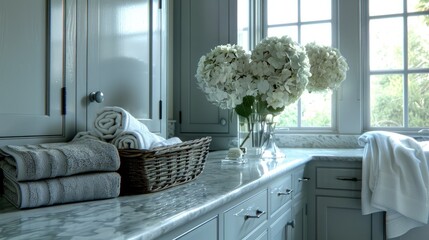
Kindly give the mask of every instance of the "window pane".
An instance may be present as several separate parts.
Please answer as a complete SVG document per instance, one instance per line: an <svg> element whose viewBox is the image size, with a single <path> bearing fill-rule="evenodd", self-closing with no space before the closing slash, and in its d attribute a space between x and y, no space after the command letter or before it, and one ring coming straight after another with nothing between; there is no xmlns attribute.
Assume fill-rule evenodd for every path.
<svg viewBox="0 0 429 240"><path fill-rule="evenodd" d="M331 0L301 0L301 20L302 22L311 21L330 20L331 18Z"/></svg>
<svg viewBox="0 0 429 240"><path fill-rule="evenodd" d="M281 128L290 127L297 127L298 123L297 121L298 117L297 110L297 104L292 104L288 106L287 106L283 112L279 115L276 118L277 123L277 127Z"/></svg>
<svg viewBox="0 0 429 240"><path fill-rule="evenodd" d="M276 24L293 23L297 23L298 21L298 5L297 0L267 0L267 12L270 14L267 14L267 24L270 25Z"/></svg>
<svg viewBox="0 0 429 240"><path fill-rule="evenodd" d="M429 10L429 5L427 0L407 0L407 8L408 12L412 12L427 11Z"/></svg>
<svg viewBox="0 0 429 240"><path fill-rule="evenodd" d="M286 26L284 27L269 27L267 30L267 37L275 37L273 36L280 37L286 35L287 35L293 39L291 40L298 41L298 30L297 26Z"/></svg>
<svg viewBox="0 0 429 240"><path fill-rule="evenodd" d="M240 11L237 11L237 26L238 30L237 41L238 45L242 46L246 51L250 50L249 39L249 23L250 19L249 12L249 0L238 0L237 3L237 7Z"/></svg>
<svg viewBox="0 0 429 240"><path fill-rule="evenodd" d="M331 92L317 93L311 93L305 92L302 96L301 100L302 110L302 127L331 127L331 106L332 94Z"/></svg>
<svg viewBox="0 0 429 240"><path fill-rule="evenodd" d="M413 69L424 68L429 68L429 20L428 16L416 16L414 17L409 17L408 20L408 62L409 68L415 68Z"/></svg>
<svg viewBox="0 0 429 240"><path fill-rule="evenodd" d="M408 103L409 111L409 127L429 127L429 74L410 74L408 80L409 78L409 99Z"/></svg>
<svg viewBox="0 0 429 240"><path fill-rule="evenodd" d="M369 12L370 16L383 15L389 14L402 13L403 11L403 0L369 0Z"/></svg>
<svg viewBox="0 0 429 240"><path fill-rule="evenodd" d="M330 46L332 45L331 23L322 23L320 24L310 24L302 25L301 30L301 44L305 45L306 44L310 42L316 42L319 44Z"/></svg>
<svg viewBox="0 0 429 240"><path fill-rule="evenodd" d="M370 20L370 28L369 32L370 40L370 70L376 70L403 69L403 23L402 18L386 18L382 19L376 19Z"/></svg>
<svg viewBox="0 0 429 240"><path fill-rule="evenodd" d="M370 100L371 122L371 127L403 127L403 80L402 75L372 75L370 78Z"/></svg>

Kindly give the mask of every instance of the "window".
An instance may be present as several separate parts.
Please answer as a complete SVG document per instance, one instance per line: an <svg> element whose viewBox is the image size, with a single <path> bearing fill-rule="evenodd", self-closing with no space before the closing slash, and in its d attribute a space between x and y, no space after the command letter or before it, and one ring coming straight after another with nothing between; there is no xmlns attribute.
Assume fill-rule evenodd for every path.
<svg viewBox="0 0 429 240"><path fill-rule="evenodd" d="M264 37L279 36L288 35L294 40L304 45L310 42L315 42L328 46L332 45L332 7L331 0L265 0L264 25ZM292 130L299 128L313 128L313 130L324 128L331 128L333 124L332 117L333 99L331 93L309 93L305 91L301 98L296 104L292 104L287 107L284 112L277 117L279 128L286 127Z"/></svg>
<svg viewBox="0 0 429 240"><path fill-rule="evenodd" d="M368 70L366 87L368 94L367 122L368 128L389 128L405 130L419 129L429 127L429 6L429 0L370 0L368 5L366 17L368 26L368 49L366 53Z"/></svg>
<svg viewBox="0 0 429 240"><path fill-rule="evenodd" d="M347 134L359 134L366 130L383 129L387 128L393 131L416 131L429 126L429 0L363 0L359 1L323 0L238 0L248 3L247 13L250 20L246 26L248 37L247 45L250 49L263 37L288 35L302 44L314 41L318 43L337 47L346 58L350 68L340 89L332 94L324 94L304 93L299 102L288 107L278 119L280 128L288 128L292 132L314 133L319 132Z"/></svg>

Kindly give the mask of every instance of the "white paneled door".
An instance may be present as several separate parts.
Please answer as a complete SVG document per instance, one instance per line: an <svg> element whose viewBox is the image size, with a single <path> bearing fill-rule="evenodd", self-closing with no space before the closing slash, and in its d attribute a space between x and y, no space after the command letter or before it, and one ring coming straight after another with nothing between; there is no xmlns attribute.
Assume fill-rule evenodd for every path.
<svg viewBox="0 0 429 240"><path fill-rule="evenodd" d="M141 121L147 125L152 132L161 132L160 109L161 101L161 7L158 0L130 0L126 1L108 0L94 0L88 2L88 44L87 95L94 94L95 98L88 102L87 113L87 122L90 129L98 111L105 106L118 106L124 108Z"/></svg>
<svg viewBox="0 0 429 240"><path fill-rule="evenodd" d="M18 138L43 138L47 137L64 139L65 135L66 118L64 114L67 110L63 106L64 101L62 93L66 85L67 71L74 68L73 63L66 62L67 48L66 38L73 35L74 28L66 29L66 25L72 23L74 16L73 7L66 7L65 1L57 0L0 0L0 115L0 145L5 139ZM64 9L72 11L67 20ZM69 1L71 6L74 1Z"/></svg>

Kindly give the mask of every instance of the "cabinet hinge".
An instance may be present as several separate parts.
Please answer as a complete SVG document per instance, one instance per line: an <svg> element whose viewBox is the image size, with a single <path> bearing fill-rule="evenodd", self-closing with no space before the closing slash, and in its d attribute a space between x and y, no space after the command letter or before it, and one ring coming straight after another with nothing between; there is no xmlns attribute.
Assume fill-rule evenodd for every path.
<svg viewBox="0 0 429 240"><path fill-rule="evenodd" d="M63 87L61 90L61 113L62 115L66 115L67 110L66 107L66 95L67 95L66 91L66 87Z"/></svg>
<svg viewBox="0 0 429 240"><path fill-rule="evenodd" d="M159 103L159 119L162 119L162 100L160 100Z"/></svg>
<svg viewBox="0 0 429 240"><path fill-rule="evenodd" d="M306 202L305 207L305 215L308 215L308 205Z"/></svg>

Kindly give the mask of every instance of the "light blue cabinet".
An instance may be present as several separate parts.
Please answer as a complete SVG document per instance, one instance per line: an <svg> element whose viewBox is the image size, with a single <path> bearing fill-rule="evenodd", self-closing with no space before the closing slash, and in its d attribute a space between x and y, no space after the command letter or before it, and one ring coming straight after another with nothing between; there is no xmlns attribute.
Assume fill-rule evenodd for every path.
<svg viewBox="0 0 429 240"><path fill-rule="evenodd" d="M165 69L166 56L165 51L166 25L168 1L162 0L136 0L130 1L102 0L31 0L1 0L0 5L0 82L0 145L13 144L19 145L32 143L69 141L77 132L91 129L97 112L104 106L119 106L124 108L148 126L151 131L164 135L166 131L165 77L162 73ZM104 93L104 102L90 101L89 94L100 92ZM161 1L167 6L162 7Z"/></svg>
<svg viewBox="0 0 429 240"><path fill-rule="evenodd" d="M87 76L87 88L82 100L88 100L87 97L93 92L102 92L104 96L104 102L86 101L87 115L87 122L92 123L96 116L97 112L105 106L119 106L125 109L142 122L153 132L160 133L163 114L163 105L162 92L165 91L161 71L167 71L162 62L162 38L165 34L166 30L162 23L163 10L159 0L138 0L128 1L106 0L90 0L88 4L88 21Z"/></svg>
<svg viewBox="0 0 429 240"><path fill-rule="evenodd" d="M330 161L320 161L314 160L308 166L308 171L311 179L309 186L309 194L308 198L309 206L308 222L309 224L308 239L327 240L333 240L354 239L359 240L363 239L370 240L380 240L384 239L383 214L379 213L370 215L362 215L360 195L361 185L361 161L346 160Z"/></svg>
<svg viewBox="0 0 429 240"><path fill-rule="evenodd" d="M257 188L217 208L206 214L179 227L171 232L166 234L159 239L164 240L170 239L185 240L209 239L226 240L237 240L241 239L248 240L266 239L273 240L305 240L307 235L300 232L306 228L305 220L300 218L296 219L296 215L301 216L300 214L306 215L305 209L306 203L304 192L300 193L306 189L305 185L297 187L303 183L298 180L296 185L293 179L303 175L304 166L301 166L273 179ZM294 186L298 189L296 196L301 197L294 199ZM301 209L295 210L292 206L299 206Z"/></svg>
<svg viewBox="0 0 429 240"><path fill-rule="evenodd" d="M305 167L304 166L295 170L292 174L292 180L294 192L293 193L293 200L292 209L293 225L291 229L291 240L307 240L308 222L307 209L308 184L309 186L310 177L308 177Z"/></svg>
<svg viewBox="0 0 429 240"><path fill-rule="evenodd" d="M29 1L23 0L6 0L0 2L0 102L0 145L12 143L18 143L24 139L28 142L33 141L46 141L63 140L70 136L74 129L75 120L73 116L74 109L73 90L70 95L64 94L66 87L71 87L75 77L75 43L76 29L71 26L76 26L76 1L46 0ZM65 102L71 102L66 107Z"/></svg>
<svg viewBox="0 0 429 240"><path fill-rule="evenodd" d="M199 58L218 45L230 43L236 43L237 35L236 19L237 13L236 5L236 0L174 0L174 7L174 108L174 118L176 121L176 134L184 139L192 139L208 135L212 136L211 149L228 149L230 141L234 139L237 134L237 125L236 118L231 116L231 111L221 109L206 100L204 93L197 87L195 75Z"/></svg>

